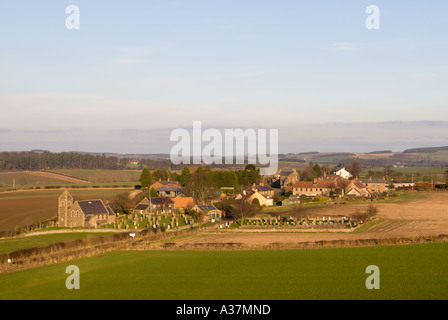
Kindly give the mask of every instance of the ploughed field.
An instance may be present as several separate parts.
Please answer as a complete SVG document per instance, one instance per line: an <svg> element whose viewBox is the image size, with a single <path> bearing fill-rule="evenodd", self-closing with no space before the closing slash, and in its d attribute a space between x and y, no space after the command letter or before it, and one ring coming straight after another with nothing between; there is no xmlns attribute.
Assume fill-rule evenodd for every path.
<svg viewBox="0 0 448 320"><path fill-rule="evenodd" d="M424 192L421 197L405 201L384 203L374 203L378 209L377 222L365 226L362 232L347 232L347 229L335 230L328 232L322 229L296 230L292 229L282 230L275 230L269 227L260 229L218 229L210 230L205 233L171 240L180 246L188 244L203 243L207 244L216 243L238 243L248 246L262 246L274 243L284 243L291 244L305 242L343 240L378 239L403 238L448 235L448 192ZM332 205L324 206L314 209L310 217L323 216L340 216L348 215L358 208L364 209L369 204L348 204L336 206ZM153 247L160 247L157 243Z"/></svg>
<svg viewBox="0 0 448 320"><path fill-rule="evenodd" d="M36 190L9 192L4 192L0 193L0 231L9 231L15 228L28 225L57 217L57 200L63 190ZM70 192L76 200L87 200L94 199L111 200L117 194L127 191L123 189L91 189L87 190L79 189L72 189Z"/></svg>
<svg viewBox="0 0 448 320"><path fill-rule="evenodd" d="M429 243L401 246L381 246L375 247L292 250L182 251L116 251L88 258L84 258L18 272L0 274L0 299L167 299L180 300L209 299L213 300L224 299L283 299L287 300L306 299L448 299L448 280L446 276L448 243ZM371 265L379 266L380 290L370 290L366 289L366 268ZM80 289L67 290L65 284L68 275L65 268L70 265L78 266L80 274Z"/></svg>

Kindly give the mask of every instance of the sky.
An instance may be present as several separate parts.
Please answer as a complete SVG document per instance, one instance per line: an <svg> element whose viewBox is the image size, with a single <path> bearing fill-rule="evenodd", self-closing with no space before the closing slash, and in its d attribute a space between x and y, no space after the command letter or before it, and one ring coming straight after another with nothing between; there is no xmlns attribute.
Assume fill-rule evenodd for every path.
<svg viewBox="0 0 448 320"><path fill-rule="evenodd" d="M443 0L414 1L406 0L320 0L312 1L290 0L248 0L120 1L48 0L44 1L0 0L0 151L43 149L55 152L70 151L133 153L168 153L173 145L168 136L176 128L192 129L193 121L201 121L204 128L258 128L279 130L279 152L366 152L378 150L400 151L414 147L448 145L448 2ZM79 7L79 29L68 30L66 8L71 5ZM379 10L380 29L368 29L365 24L370 15L365 9L374 4Z"/></svg>

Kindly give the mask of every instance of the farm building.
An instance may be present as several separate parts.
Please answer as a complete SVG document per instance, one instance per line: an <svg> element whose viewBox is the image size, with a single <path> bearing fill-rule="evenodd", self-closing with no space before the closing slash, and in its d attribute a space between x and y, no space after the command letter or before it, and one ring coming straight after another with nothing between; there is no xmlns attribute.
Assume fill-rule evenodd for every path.
<svg viewBox="0 0 448 320"><path fill-rule="evenodd" d="M257 203L261 206L273 206L273 198L269 196L265 196L257 191L254 187L254 189L251 188L247 190L243 190L243 192L239 194L234 198L237 200L243 200L249 203L253 204Z"/></svg>
<svg viewBox="0 0 448 320"><path fill-rule="evenodd" d="M299 196L295 195L292 195L287 198L281 201L282 206L293 206L298 205L300 204L300 200Z"/></svg>
<svg viewBox="0 0 448 320"><path fill-rule="evenodd" d="M184 195L184 188L180 187L179 185L171 184L166 184L156 189L156 191L160 197L170 197L168 198L183 197Z"/></svg>
<svg viewBox="0 0 448 320"><path fill-rule="evenodd" d="M385 192L389 190L389 187L386 180L382 179L374 179L368 178L370 179L366 179L360 180L367 188L370 193L381 193Z"/></svg>
<svg viewBox="0 0 448 320"><path fill-rule="evenodd" d="M180 185L178 181L156 181L150 185L150 189L154 189L156 190L161 187L163 186L170 185L175 185L180 186Z"/></svg>
<svg viewBox="0 0 448 320"><path fill-rule="evenodd" d="M330 196L331 192L335 190L337 186L336 182L334 181L314 180L316 181L299 181L295 182L291 190L286 188L285 191L292 191L293 195L320 196Z"/></svg>
<svg viewBox="0 0 448 320"><path fill-rule="evenodd" d="M116 216L110 207L106 205L100 200L72 201L74 200L71 194L66 190L58 197L58 227L89 227L96 228L104 224L115 223Z"/></svg>
<svg viewBox="0 0 448 320"><path fill-rule="evenodd" d="M345 189L345 196L365 197L370 197L370 194L366 186L362 183L358 181L352 181Z"/></svg>
<svg viewBox="0 0 448 320"><path fill-rule="evenodd" d="M299 180L299 175L296 169L294 169L291 171L282 171L280 168L273 176L271 185L276 188L280 188L286 186L286 185L290 185Z"/></svg>
<svg viewBox="0 0 448 320"><path fill-rule="evenodd" d="M352 174L344 168L342 168L332 172L332 174L339 176L346 180L352 178Z"/></svg>
<svg viewBox="0 0 448 320"><path fill-rule="evenodd" d="M192 210L201 212L205 213L207 217L211 220L212 219L218 220L222 218L222 212L212 205L196 205L196 206L192 208Z"/></svg>

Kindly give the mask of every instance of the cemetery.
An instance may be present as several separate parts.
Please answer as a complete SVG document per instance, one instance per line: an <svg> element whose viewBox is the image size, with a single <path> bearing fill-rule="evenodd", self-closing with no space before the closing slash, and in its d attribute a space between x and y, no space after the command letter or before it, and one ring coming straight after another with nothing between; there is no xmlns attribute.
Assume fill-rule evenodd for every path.
<svg viewBox="0 0 448 320"><path fill-rule="evenodd" d="M162 230L169 230L176 229L182 227L189 226L193 226L195 220L190 216L186 214L168 214L164 215L156 214L150 215L133 213L135 214L122 215L118 215L115 223L108 224L103 227L109 229L137 229L158 228Z"/></svg>
<svg viewBox="0 0 448 320"><path fill-rule="evenodd" d="M345 216L341 217L308 217L304 218L286 217L277 216L275 217L269 216L271 217L257 217L245 219L243 222L239 221L232 221L224 225L223 227L231 228L250 229L321 229L340 229L353 228L359 225L359 223Z"/></svg>

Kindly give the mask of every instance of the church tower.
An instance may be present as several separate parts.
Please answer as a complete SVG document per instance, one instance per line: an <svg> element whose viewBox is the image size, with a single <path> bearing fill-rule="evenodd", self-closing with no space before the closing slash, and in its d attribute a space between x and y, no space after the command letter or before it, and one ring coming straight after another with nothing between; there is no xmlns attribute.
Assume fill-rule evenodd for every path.
<svg viewBox="0 0 448 320"><path fill-rule="evenodd" d="M71 194L66 190L59 196L58 201L58 226L61 227L66 227L70 225L68 220L69 218L69 211L71 207L73 204L73 198Z"/></svg>

